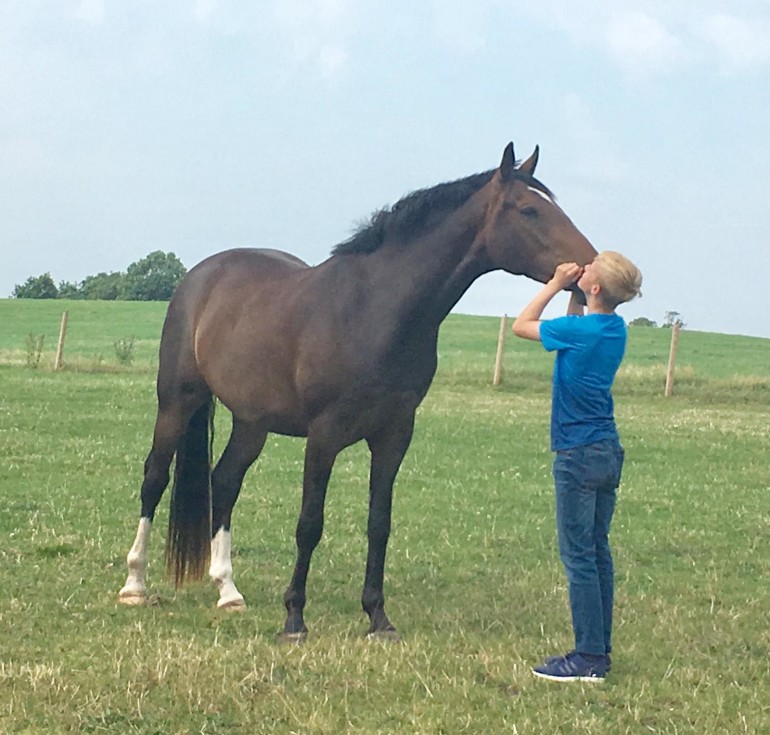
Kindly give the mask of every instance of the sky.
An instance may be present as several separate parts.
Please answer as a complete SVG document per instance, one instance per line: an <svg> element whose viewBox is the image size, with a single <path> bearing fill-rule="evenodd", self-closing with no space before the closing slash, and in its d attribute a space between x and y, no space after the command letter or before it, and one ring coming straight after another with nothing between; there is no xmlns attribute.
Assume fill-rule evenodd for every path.
<svg viewBox="0 0 770 735"><path fill-rule="evenodd" d="M154 250L173 251L189 268L212 253L232 247L275 247L316 265L373 213L412 191L494 168L509 140L522 160L540 145L537 174L597 250L620 250L644 272L643 297L619 308L626 320L643 316L662 324L668 312L677 311L688 329L770 338L770 320L764 292L770 279L770 0L538 0L55 0L0 0L0 298L31 276L50 272L55 281L77 281L102 271L119 271ZM495 272L479 279L456 306L456 313L515 316L539 288L524 277ZM552 317L566 309L566 295L545 312Z"/></svg>

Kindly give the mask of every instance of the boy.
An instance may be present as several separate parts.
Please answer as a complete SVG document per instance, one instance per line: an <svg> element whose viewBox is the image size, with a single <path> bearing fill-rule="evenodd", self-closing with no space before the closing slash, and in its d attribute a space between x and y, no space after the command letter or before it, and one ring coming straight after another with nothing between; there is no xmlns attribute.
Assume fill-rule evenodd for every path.
<svg viewBox="0 0 770 735"><path fill-rule="evenodd" d="M615 426L611 387L626 346L626 325L614 308L640 294L642 277L638 268L620 253L608 251L598 254L592 263L582 267L574 263L561 263L551 279L512 324L516 336L541 341L546 350L557 352L554 369L551 423L551 449L556 452L553 468L556 494L556 516L560 557L567 574L575 648L565 655L552 657L532 670L536 676L557 681L603 681L610 668L614 575L608 536L625 454ZM576 285L585 294L587 315L573 292L566 317L540 322L542 311L559 291Z"/></svg>

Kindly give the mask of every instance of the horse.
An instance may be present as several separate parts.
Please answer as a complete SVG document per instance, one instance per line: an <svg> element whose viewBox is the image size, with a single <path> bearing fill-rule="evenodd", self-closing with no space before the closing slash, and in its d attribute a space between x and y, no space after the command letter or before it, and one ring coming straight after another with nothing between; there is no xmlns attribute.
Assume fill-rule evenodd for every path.
<svg viewBox="0 0 770 735"><path fill-rule="evenodd" d="M390 536L393 484L412 437L416 410L428 391L437 368L437 341L442 321L473 282L483 274L500 269L546 283L560 262L590 263L597 252L558 205L552 192L534 176L540 147L520 165L509 142L498 168L412 193L380 211L346 241L335 246L329 258L314 267L287 253L268 249L234 249L215 254L191 269L174 292L163 324L157 380L157 415L151 449L145 461L138 532L127 557L129 574L118 600L131 605L145 603L148 544L156 508L169 482L170 466L175 456L166 551L167 569L178 585L204 577L206 568L219 593L218 609L243 610L244 599L233 581L231 517L246 471L260 455L269 432L306 438L301 505L296 531L296 564L284 598L286 613L281 639L298 642L308 635L305 622L306 584L313 553L322 536L327 486L337 453L363 439L370 451L368 551L361 603L369 619L368 636L398 640L398 633L385 612L383 587L387 544ZM213 406L216 399L232 413L232 433L212 473Z"/></svg>

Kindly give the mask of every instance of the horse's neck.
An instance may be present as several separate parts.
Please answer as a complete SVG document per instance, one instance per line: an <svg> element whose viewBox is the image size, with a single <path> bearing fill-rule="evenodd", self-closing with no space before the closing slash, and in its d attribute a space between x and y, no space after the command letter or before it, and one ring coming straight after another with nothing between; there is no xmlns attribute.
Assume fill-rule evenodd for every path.
<svg viewBox="0 0 770 735"><path fill-rule="evenodd" d="M466 207L430 232L412 242L386 245L380 253L375 253L379 262L378 266L387 280L388 297L392 300L393 308L400 312L404 320L425 322L426 327L440 323L477 277L489 269L474 248L482 218L475 213L472 207Z"/></svg>

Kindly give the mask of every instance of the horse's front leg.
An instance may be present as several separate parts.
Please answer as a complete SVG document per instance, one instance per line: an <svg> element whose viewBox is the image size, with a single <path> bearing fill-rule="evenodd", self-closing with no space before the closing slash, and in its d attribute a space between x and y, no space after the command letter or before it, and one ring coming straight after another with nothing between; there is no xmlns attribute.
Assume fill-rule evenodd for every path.
<svg viewBox="0 0 770 735"><path fill-rule="evenodd" d="M340 448L325 432L310 430L305 453L302 505L296 531L297 558L291 582L284 595L284 603L288 614L280 638L288 642L301 642L306 638L307 630L303 615L306 599L306 584L312 555L322 536L324 521L324 507L327 488L333 465Z"/></svg>
<svg viewBox="0 0 770 735"><path fill-rule="evenodd" d="M375 436L367 439L371 451L370 494L368 529L368 552L365 578L362 596L362 606L370 618L369 637L399 640L397 632L385 613L383 592L385 559L391 527L392 493L395 478L411 441L414 422L413 409L387 425Z"/></svg>

